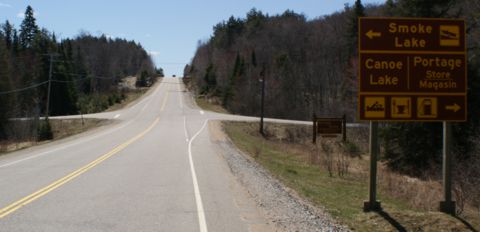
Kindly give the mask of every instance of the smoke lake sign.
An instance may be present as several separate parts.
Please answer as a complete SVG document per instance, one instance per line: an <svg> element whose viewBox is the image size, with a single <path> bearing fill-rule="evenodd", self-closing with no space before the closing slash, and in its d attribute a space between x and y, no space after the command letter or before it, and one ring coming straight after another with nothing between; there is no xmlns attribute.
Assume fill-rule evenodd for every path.
<svg viewBox="0 0 480 232"><path fill-rule="evenodd" d="M358 113L360 120L370 121L370 132L369 145L370 151L369 200L364 202L364 211L381 211L381 203L376 199L377 160L380 150L378 139L378 121L403 121L407 122L424 121L443 121L443 185L444 201L440 202L440 211L453 215L456 213L455 201L452 200L452 190L451 165L452 155L450 151L451 137L451 125L449 121L464 122L467 118L467 79L465 21L460 19L400 18L359 17L359 71L358 75L359 81Z"/></svg>
<svg viewBox="0 0 480 232"><path fill-rule="evenodd" d="M467 89L465 21L456 19L429 19L360 17L359 22L359 119L370 121L466 121L467 115L466 93Z"/></svg>

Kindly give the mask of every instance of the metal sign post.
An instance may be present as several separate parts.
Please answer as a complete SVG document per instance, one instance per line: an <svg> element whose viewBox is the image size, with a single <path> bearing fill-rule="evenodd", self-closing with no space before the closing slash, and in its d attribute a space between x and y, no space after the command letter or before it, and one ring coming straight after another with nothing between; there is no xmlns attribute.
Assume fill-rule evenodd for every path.
<svg viewBox="0 0 480 232"><path fill-rule="evenodd" d="M452 158L450 150L451 144L451 124L447 122L443 122L443 183L444 201L440 202L440 211L447 213L451 215L456 215L456 206L455 201L452 201L452 179L451 174Z"/></svg>
<svg viewBox="0 0 480 232"><path fill-rule="evenodd" d="M453 19L360 17L359 24L358 46L359 50L359 72L358 119L370 122L370 151L371 155L369 201L364 203L364 211L380 210L380 203L376 201L376 164L379 151L377 132L378 128L377 121L390 121L413 122L424 121L437 122L444 121L443 175L444 200L440 204L440 211L455 215L455 204L452 200L451 189L452 181L451 176L450 131L450 121L462 122L467 120L467 68L465 20Z"/></svg>
<svg viewBox="0 0 480 232"><path fill-rule="evenodd" d="M378 140L378 123L371 121L370 124L370 139L369 137L370 143L369 145L370 149L370 164L369 195L369 201L364 201L364 211L368 212L369 211L381 211L381 203L376 199L377 167L377 163L378 155L380 150Z"/></svg>

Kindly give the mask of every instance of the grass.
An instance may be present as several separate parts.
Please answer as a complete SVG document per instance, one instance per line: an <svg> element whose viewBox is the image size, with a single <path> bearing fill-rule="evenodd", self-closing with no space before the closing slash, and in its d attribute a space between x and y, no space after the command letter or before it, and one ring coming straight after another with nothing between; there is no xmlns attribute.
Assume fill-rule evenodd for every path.
<svg viewBox="0 0 480 232"><path fill-rule="evenodd" d="M404 199L393 197L379 190L379 198L385 211L381 213L364 213L362 208L364 200L368 198L368 174L363 168L368 165L368 160L361 156L352 157L350 161L352 165L360 167L343 177L335 175L331 177L325 169L318 164L312 164L308 160L312 149L307 145L295 144L269 138L265 139L258 133L256 124L237 122L224 122L225 131L239 149L252 156L256 161L267 169L272 175L297 192L302 196L318 206L324 207L332 216L342 223L348 225L353 231L471 231L466 224L457 219L445 214L427 211L413 207ZM358 147L346 144L346 149L358 153ZM298 149L303 145L304 149Z"/></svg>
<svg viewBox="0 0 480 232"><path fill-rule="evenodd" d="M134 91L130 91L126 92L126 98L119 103L117 103L109 107L106 111L109 112L121 109L125 107L131 103L135 101L145 94L149 89L147 88L142 88Z"/></svg>
<svg viewBox="0 0 480 232"><path fill-rule="evenodd" d="M196 103L200 108L204 110L209 111L220 113L228 113L228 111L220 105L209 102L205 97L196 97L195 99Z"/></svg>
<svg viewBox="0 0 480 232"><path fill-rule="evenodd" d="M53 136L53 140L50 140L39 142L33 140L15 141L0 141L0 154L4 154L27 148L38 145L43 144L85 132L86 131L106 125L110 122L104 119L84 119L82 123L82 119L49 119L51 125ZM29 123L24 121L23 121L20 123Z"/></svg>

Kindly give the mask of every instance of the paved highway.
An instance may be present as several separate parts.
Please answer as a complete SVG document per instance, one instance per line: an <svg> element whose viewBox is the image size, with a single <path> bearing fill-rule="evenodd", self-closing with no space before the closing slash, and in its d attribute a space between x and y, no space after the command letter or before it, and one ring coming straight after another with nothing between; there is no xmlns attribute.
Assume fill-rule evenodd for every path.
<svg viewBox="0 0 480 232"><path fill-rule="evenodd" d="M271 229L254 202L231 174L227 165L210 138L207 122L214 119L246 119L241 117L204 112L192 106L180 80L175 78L166 78L134 105L123 110L86 116L117 119L118 123L63 140L13 153L0 157L0 231L203 231L267 231Z"/></svg>

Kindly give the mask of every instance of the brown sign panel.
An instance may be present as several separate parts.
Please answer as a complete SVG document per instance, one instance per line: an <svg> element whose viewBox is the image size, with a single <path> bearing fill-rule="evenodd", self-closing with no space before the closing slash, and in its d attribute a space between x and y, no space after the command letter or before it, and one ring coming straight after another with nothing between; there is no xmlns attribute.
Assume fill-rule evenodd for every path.
<svg viewBox="0 0 480 232"><path fill-rule="evenodd" d="M465 26L464 20L436 19L386 18L359 18L359 115L360 120L379 121L466 121L466 94L467 88Z"/></svg>
<svg viewBox="0 0 480 232"><path fill-rule="evenodd" d="M316 123L317 125L317 133L320 134L342 134L342 127L343 119L317 119Z"/></svg>
<svg viewBox="0 0 480 232"><path fill-rule="evenodd" d="M360 50L379 51L436 51L465 52L465 24L464 20L450 19L392 18L368 18L360 18L359 25Z"/></svg>
<svg viewBox="0 0 480 232"><path fill-rule="evenodd" d="M362 120L373 120L385 121L389 120L396 121L435 121L447 119L450 121L466 121L466 97L462 95L441 96L431 95L361 95L359 104L360 106L360 115L362 115Z"/></svg>
<svg viewBox="0 0 480 232"><path fill-rule="evenodd" d="M425 54L378 54L370 53L366 54L360 53L360 60L360 92L405 92L428 93L466 93L466 84L465 55Z"/></svg>

